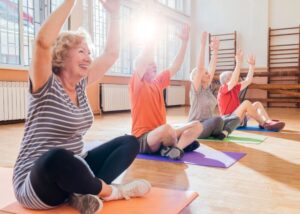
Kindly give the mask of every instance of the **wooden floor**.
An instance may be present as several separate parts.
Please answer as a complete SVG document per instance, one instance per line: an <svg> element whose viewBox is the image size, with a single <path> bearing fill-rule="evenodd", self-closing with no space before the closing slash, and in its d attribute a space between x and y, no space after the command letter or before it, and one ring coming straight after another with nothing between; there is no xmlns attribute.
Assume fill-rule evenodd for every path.
<svg viewBox="0 0 300 214"><path fill-rule="evenodd" d="M287 214L300 213L300 109L269 109L270 114L273 118L284 120L287 124L285 130L281 133L254 132L257 134L268 136L267 140L263 143L259 145L205 142L202 143L214 149L229 151L239 151L248 153L245 157L236 164L227 169L223 169L190 165L166 163L140 160L135 160L134 164L116 181L128 181L134 178L144 178L149 180L153 186L185 190L193 190L198 192L200 197L181 213L227 214L228 213L255 214L259 213L266 214L270 213ZM96 117L93 126L86 136L84 140L108 140L114 137L130 132L130 113L107 114ZM22 137L24 124L17 124L13 125L0 125L0 167L12 167L16 158L20 141ZM176 108L168 110L168 123L181 123L186 121L188 110L187 108Z"/></svg>

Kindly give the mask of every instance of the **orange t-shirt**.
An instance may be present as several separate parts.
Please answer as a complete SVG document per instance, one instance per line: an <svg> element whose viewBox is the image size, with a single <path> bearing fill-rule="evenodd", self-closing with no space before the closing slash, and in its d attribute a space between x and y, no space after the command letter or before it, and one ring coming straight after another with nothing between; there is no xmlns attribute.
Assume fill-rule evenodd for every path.
<svg viewBox="0 0 300 214"><path fill-rule="evenodd" d="M154 81L150 83L145 82L139 78L137 74L133 74L130 80L129 86L131 103L132 129L132 134L137 137L139 137L145 133L150 131L166 123L166 112L163 94L163 89L169 86L171 76L170 71L166 70L157 75Z"/></svg>

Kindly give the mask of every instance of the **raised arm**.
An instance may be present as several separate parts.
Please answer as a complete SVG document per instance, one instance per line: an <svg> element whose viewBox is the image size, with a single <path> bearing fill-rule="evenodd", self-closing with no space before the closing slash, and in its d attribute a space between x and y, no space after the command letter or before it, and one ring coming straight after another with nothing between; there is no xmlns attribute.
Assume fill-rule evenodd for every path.
<svg viewBox="0 0 300 214"><path fill-rule="evenodd" d="M227 85L228 85L228 91L229 91L234 88L237 84L239 79L240 74L240 70L242 62L243 56L243 52L239 49L237 52L235 59L236 57L236 65L235 69L232 74L231 78Z"/></svg>
<svg viewBox="0 0 300 214"><path fill-rule="evenodd" d="M47 81L52 73L52 56L51 52L52 46L65 22L69 16L77 0L65 0L49 17L44 23L41 27L36 37L34 44L33 52L32 61L31 67L29 71L29 75L32 85L32 93L37 92Z"/></svg>
<svg viewBox="0 0 300 214"><path fill-rule="evenodd" d="M146 72L147 65L149 64L149 63L154 61L154 42L152 41L147 41L142 51L136 59L133 73L137 74L140 80L141 80Z"/></svg>
<svg viewBox="0 0 300 214"><path fill-rule="evenodd" d="M253 77L255 69L255 57L254 55L250 55L248 58L249 70L247 76L245 80L241 82L241 90L245 89L247 87L252 83L253 79Z"/></svg>
<svg viewBox="0 0 300 214"><path fill-rule="evenodd" d="M198 59L198 63L196 69L197 69L193 75L194 75L192 79L191 80L195 90L198 91L199 87L200 87L202 78L205 71L205 64L204 66L205 60L205 52L207 36L207 32L203 32L202 35L201 40L200 51Z"/></svg>
<svg viewBox="0 0 300 214"><path fill-rule="evenodd" d="M187 25L185 25L182 30L181 34L177 36L182 40L180 41L182 41L180 49L172 64L171 65L168 69L171 73L171 76L173 76L177 73L181 66L184 60L185 55L188 43L189 37L190 27Z"/></svg>
<svg viewBox="0 0 300 214"><path fill-rule="evenodd" d="M220 41L219 40L217 37L213 37L212 40L210 47L212 49L213 53L212 58L210 62L208 71L209 73L210 78L208 83L207 86L208 87L209 87L214 77L215 72L216 68L218 53Z"/></svg>
<svg viewBox="0 0 300 214"><path fill-rule="evenodd" d="M104 51L101 56L97 57L92 63L89 68L88 83L89 84L93 83L97 81L103 77L106 71L108 71L111 66L115 63L118 58L119 54L120 44L120 40L119 21L120 17L119 13L120 9L120 0L100 0L104 8L105 8L109 15L109 28L107 36L107 40L106 45Z"/></svg>

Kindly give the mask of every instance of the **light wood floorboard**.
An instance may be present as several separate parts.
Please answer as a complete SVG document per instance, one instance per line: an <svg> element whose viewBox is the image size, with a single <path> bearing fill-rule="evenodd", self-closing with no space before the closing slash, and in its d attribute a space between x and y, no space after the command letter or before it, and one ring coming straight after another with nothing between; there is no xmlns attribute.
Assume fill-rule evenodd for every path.
<svg viewBox="0 0 300 214"><path fill-rule="evenodd" d="M134 178L144 178L149 180L153 186L185 190L193 190L198 192L200 196L188 207L182 213L226 214L229 213L255 214L259 213L266 214L272 213L285 214L293 214L300 213L300 109L268 109L270 115L274 118L282 120L287 123L285 130L280 133L254 132L254 133L268 136L268 138L264 143L257 145L225 143L204 142L202 144L218 150L247 152L246 156L236 164L229 168L225 169L179 164L166 163L140 160L135 160L131 167L117 179L117 182L123 182L128 181ZM121 113L107 114L101 116L96 116L92 127L85 137L85 141L96 140L105 141L117 136L130 133L130 112ZM23 133L24 123L10 125L0 125L0 167L13 167L14 162L18 153L19 146ZM168 123L182 123L186 121L188 112L188 108L168 108Z"/></svg>

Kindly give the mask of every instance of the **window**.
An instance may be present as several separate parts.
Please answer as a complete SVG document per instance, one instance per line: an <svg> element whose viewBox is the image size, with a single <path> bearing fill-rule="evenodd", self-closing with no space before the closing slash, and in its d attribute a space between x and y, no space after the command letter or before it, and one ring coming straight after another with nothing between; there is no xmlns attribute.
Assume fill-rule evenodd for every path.
<svg viewBox="0 0 300 214"><path fill-rule="evenodd" d="M37 30L44 19L48 3L48 0L41 1L33 0L1 0L0 5L0 64L15 65L22 65L27 66L31 63L33 42L36 34ZM52 11L60 5L64 0L50 0L50 11ZM41 7L40 4L44 4Z"/></svg>
<svg viewBox="0 0 300 214"><path fill-rule="evenodd" d="M107 20L106 13L102 5L99 0L94 0L93 3L94 3L92 9L93 7L93 39L95 47L95 55L98 56L103 52L106 39L107 29Z"/></svg>
<svg viewBox="0 0 300 214"><path fill-rule="evenodd" d="M64 1L62 0L50 0L51 2L51 7L50 11L52 12Z"/></svg>
<svg viewBox="0 0 300 214"><path fill-rule="evenodd" d="M191 4L190 0L157 0L159 3L164 5L174 10L178 11L187 15L190 15L190 4Z"/></svg>
<svg viewBox="0 0 300 214"><path fill-rule="evenodd" d="M29 65L31 61L33 43L35 32L34 21L34 17L33 0L23 0L23 47L24 65Z"/></svg>
<svg viewBox="0 0 300 214"><path fill-rule="evenodd" d="M28 66L31 62L33 41L38 30L41 24L64 0L0 0L0 64ZM120 54L118 60L108 73L115 75L130 75L133 69L133 62L135 57L140 51L136 44L132 41L131 34L132 26L137 13L141 13L142 4L132 0L128 0L121 5L120 31L121 35L120 46ZM175 21L172 16L176 16L176 14L171 14L167 12L168 8L162 8L157 16L162 16L164 21L159 22L160 28L158 34L161 34L161 38L157 39L158 43L156 50L156 60L159 71L167 68L173 60L180 47L180 41L175 35L181 28L182 23ZM99 0L82 0L82 6L83 16L82 24L90 34L94 43L95 49L94 55L98 56L102 54L107 38L108 21L106 12ZM156 4L163 4L175 11L185 11L190 0L158 0L153 2L155 8ZM189 50L188 48L183 66L174 79L185 79L185 75L189 69ZM187 17L178 12L177 20L187 20ZM68 30L68 23L66 23L63 30Z"/></svg>
<svg viewBox="0 0 300 214"><path fill-rule="evenodd" d="M20 57L19 48L20 50L19 42L20 38L19 37L19 12L18 1L16 0L2 0L0 3L0 11L1 9L0 18L0 63L3 64L7 64L16 65L20 64Z"/></svg>
<svg viewBox="0 0 300 214"><path fill-rule="evenodd" d="M179 50L181 45L180 39L175 35L180 32L181 28L183 27L183 23L180 23L173 20L167 20L166 23L162 24L161 29L163 30L162 34L162 38L159 39L159 41L156 53L156 58L157 66L159 71L162 71L170 66L177 54ZM190 50L188 46L185 56L184 62L181 68L173 78L174 79L179 80L185 80L190 70L189 63Z"/></svg>
<svg viewBox="0 0 300 214"><path fill-rule="evenodd" d="M122 5L121 9L120 30L121 39L120 44L120 55L118 60L109 72L109 74L116 74L120 73L123 74L128 75L132 73L132 66L133 60L131 50L129 30L128 26L132 25L131 24L131 8Z"/></svg>
<svg viewBox="0 0 300 214"><path fill-rule="evenodd" d="M131 74L132 66L131 47L129 42L128 27L131 21L131 8L126 6L122 5L121 9L120 28L121 39L120 44L120 55L118 60L110 70L107 74L123 74L127 75ZM95 47L95 55L97 56L101 55L105 47L106 40L107 34L107 20L106 12L103 7L101 3L97 0L95 0L93 7L93 26L92 30L93 34L93 39ZM84 20L84 24L88 22Z"/></svg>

